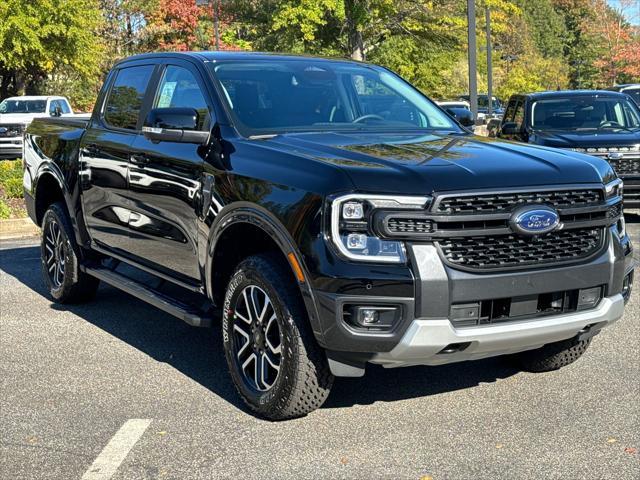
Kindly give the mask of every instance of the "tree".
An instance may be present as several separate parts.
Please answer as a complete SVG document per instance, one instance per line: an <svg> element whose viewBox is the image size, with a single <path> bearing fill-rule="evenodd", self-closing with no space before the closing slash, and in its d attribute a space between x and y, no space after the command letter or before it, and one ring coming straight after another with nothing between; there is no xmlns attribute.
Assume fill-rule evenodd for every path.
<svg viewBox="0 0 640 480"><path fill-rule="evenodd" d="M184 51L193 49L196 44L196 33L199 18L203 13L203 8L196 5L195 1L177 0L158 0L157 8L149 12L146 18L147 23L145 31L147 37L146 41L151 50Z"/></svg>
<svg viewBox="0 0 640 480"><path fill-rule="evenodd" d="M80 76L87 79L97 75L100 55L102 46L96 34L101 22L101 17L96 0L33 0L26 2L19 0L3 0L0 4L0 16L3 20L0 24L0 97L21 93L36 93L42 81L51 73L58 69L71 68Z"/></svg>
<svg viewBox="0 0 640 480"><path fill-rule="evenodd" d="M640 42L637 34L627 20L623 12L627 9L631 12L633 6L637 5L637 0L620 0L617 8L612 7L603 0L593 0L593 8L595 15L585 27L590 31L594 41L601 46L601 54L592 64L603 73L604 84L608 86L616 84L621 77L626 75L638 77L640 73Z"/></svg>

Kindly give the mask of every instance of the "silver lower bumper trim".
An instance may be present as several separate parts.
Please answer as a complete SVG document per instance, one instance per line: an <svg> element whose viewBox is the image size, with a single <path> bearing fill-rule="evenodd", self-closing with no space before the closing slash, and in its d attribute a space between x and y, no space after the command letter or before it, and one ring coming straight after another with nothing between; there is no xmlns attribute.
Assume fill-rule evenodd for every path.
<svg viewBox="0 0 640 480"><path fill-rule="evenodd" d="M613 323L623 315L624 305L622 294L604 298L596 309L587 311L528 320L460 329L455 329L448 319L415 319L398 345L389 352L378 353L369 361L387 367L394 367L418 365L436 365L484 358L538 348L546 344L571 338L588 325L602 322ZM440 352L449 344L470 342L470 345L462 351L444 354Z"/></svg>

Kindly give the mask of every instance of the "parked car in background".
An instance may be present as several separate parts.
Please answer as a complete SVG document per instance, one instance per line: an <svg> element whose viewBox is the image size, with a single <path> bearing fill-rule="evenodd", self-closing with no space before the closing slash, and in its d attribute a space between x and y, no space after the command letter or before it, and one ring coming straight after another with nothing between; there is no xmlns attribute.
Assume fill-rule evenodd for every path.
<svg viewBox="0 0 640 480"><path fill-rule="evenodd" d="M0 103L0 159L7 158L17 158L22 156L23 142L23 134L27 126L36 118L50 116L68 116L74 114L67 98L55 96L21 96L7 98Z"/></svg>
<svg viewBox="0 0 640 480"><path fill-rule="evenodd" d="M197 326L219 327L230 376L241 398L257 413L272 420L302 416L319 407L328 396L334 376L361 377L369 363L391 367L444 364L509 354L531 371L555 370L579 358L599 330L621 318L632 287L634 259L622 215L620 181L606 161L584 155L475 137L410 84L383 67L341 60L231 52L141 54L120 62L109 72L90 120L59 118L36 119L26 131L24 167L25 202L31 219L42 227L41 262L46 291L59 303L91 300L101 280Z"/></svg>
<svg viewBox="0 0 640 480"><path fill-rule="evenodd" d="M501 138L584 153L605 159L609 162L617 173L624 181L624 200L626 208L640 208L640 110L627 94L617 92L583 90L544 92L511 96L497 135Z"/></svg>
<svg viewBox="0 0 640 480"><path fill-rule="evenodd" d="M640 84L626 84L622 85L617 85L608 89L608 90L615 91L623 93L630 95L638 106L640 107Z"/></svg>
<svg viewBox="0 0 640 480"><path fill-rule="evenodd" d="M437 104L462 125L472 130L473 131L476 122L468 102L464 101L438 101Z"/></svg>
<svg viewBox="0 0 640 480"><path fill-rule="evenodd" d="M488 121L492 118L501 118L504 112L504 108L501 101L494 96L492 98L492 111L490 116L488 110L489 102L487 94L478 94L478 120L484 120L484 123ZM470 99L470 95L462 95L457 98L468 102Z"/></svg>

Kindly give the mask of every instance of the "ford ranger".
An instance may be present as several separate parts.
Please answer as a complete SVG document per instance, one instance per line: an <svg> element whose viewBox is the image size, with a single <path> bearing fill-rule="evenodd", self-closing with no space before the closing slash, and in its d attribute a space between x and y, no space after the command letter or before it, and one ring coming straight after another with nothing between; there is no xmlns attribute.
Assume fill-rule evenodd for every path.
<svg viewBox="0 0 640 480"><path fill-rule="evenodd" d="M38 118L27 129L24 150L24 183L28 213L43 230L41 251L44 282L53 300L63 303L90 300L104 281L194 325L219 327L229 373L241 397L256 414L273 420L303 416L324 404L335 376L363 376L367 363L390 367L445 364L506 354L531 371L555 370L579 358L599 330L620 318L632 289L633 259L622 213L622 183L605 160L583 154L475 137L420 92L386 68L348 61L252 53L199 52L138 55L121 61L109 72L90 119Z"/></svg>

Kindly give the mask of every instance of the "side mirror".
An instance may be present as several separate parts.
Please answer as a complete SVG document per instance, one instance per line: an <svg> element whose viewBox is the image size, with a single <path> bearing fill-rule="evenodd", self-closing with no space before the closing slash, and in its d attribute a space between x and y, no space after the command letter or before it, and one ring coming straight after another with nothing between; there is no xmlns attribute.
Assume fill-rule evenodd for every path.
<svg viewBox="0 0 640 480"><path fill-rule="evenodd" d="M446 109L447 113L455 119L462 125L466 127L474 127L475 123L472 112L464 108L451 107Z"/></svg>
<svg viewBox="0 0 640 480"><path fill-rule="evenodd" d="M197 130L199 113L194 109L190 108L157 108L151 110L146 117L142 131L145 137L152 141L157 142L165 141L170 142L199 144L200 145L207 143L210 135L209 132Z"/></svg>
<svg viewBox="0 0 640 480"><path fill-rule="evenodd" d="M51 116L56 117L61 117L62 115L62 110L60 106L58 105L57 104L54 108L53 112L51 112Z"/></svg>
<svg viewBox="0 0 640 480"><path fill-rule="evenodd" d="M506 135L514 135L520 133L520 131L518 125L514 122L505 122L501 127L501 134Z"/></svg>

